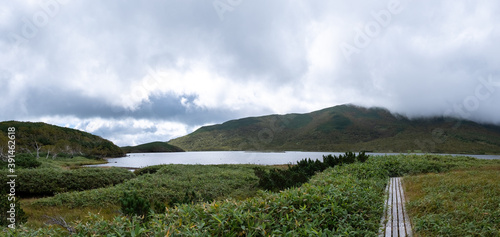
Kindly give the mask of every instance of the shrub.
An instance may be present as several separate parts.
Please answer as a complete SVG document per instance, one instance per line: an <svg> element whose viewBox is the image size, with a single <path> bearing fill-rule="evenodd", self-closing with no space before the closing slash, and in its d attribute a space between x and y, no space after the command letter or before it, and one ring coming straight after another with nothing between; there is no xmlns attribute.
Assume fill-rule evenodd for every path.
<svg viewBox="0 0 500 237"><path fill-rule="evenodd" d="M103 206L111 206L120 205L119 201L116 197L122 196L124 192L128 192L131 190L136 190L138 195L152 203L156 202L161 202L170 206L180 203L188 203L233 197L242 199L255 195L257 189L258 178L254 176L253 165L166 165L153 174L145 174L112 187L89 190L81 192L70 192L57 194L53 197L38 199L33 205L52 206L57 206L62 205L73 208L94 206L98 205Z"/></svg>
<svg viewBox="0 0 500 237"><path fill-rule="evenodd" d="M356 158L358 162L364 163L367 159L368 161L369 155L366 155L365 152L360 152Z"/></svg>
<svg viewBox="0 0 500 237"><path fill-rule="evenodd" d="M15 164L16 168L25 168L27 169L40 167L42 163L39 161L34 157L28 154L20 154L15 156ZM4 169L8 168L8 164L10 164L6 161L2 160L0 162L0 169Z"/></svg>
<svg viewBox="0 0 500 237"><path fill-rule="evenodd" d="M148 219L150 212L151 214L151 209L150 204L147 200L138 196L136 192L129 193L125 192L120 200L121 208L122 213L128 216L137 216L145 218L143 219Z"/></svg>
<svg viewBox="0 0 500 237"><path fill-rule="evenodd" d="M165 213L167 208L165 203L156 200L151 202L147 201L146 199L141 197L135 191L130 193L124 192L122 197L120 200L120 204L122 213L130 217L135 216L141 217L145 220L147 220L150 214L155 213Z"/></svg>
<svg viewBox="0 0 500 237"><path fill-rule="evenodd" d="M309 177L304 171L300 170L293 170L289 169L285 170L279 169L272 169L268 171L262 168L258 167L254 169L255 174L259 179L259 187L260 187L266 190L270 190L275 191L282 190L287 188L299 186L307 181Z"/></svg>
<svg viewBox="0 0 500 237"><path fill-rule="evenodd" d="M15 161L16 167L23 168L36 168L43 164L34 157L24 154L22 155L17 155Z"/></svg>
<svg viewBox="0 0 500 237"><path fill-rule="evenodd" d="M125 169L119 168L84 168L72 170L67 170L51 168L40 168L36 169L22 169L16 170L17 177L16 181L21 184L16 189L16 194L19 196L30 196L53 195L57 193L71 191L80 191L108 186L118 184L135 177L133 173ZM0 182L5 183L7 182L7 170L5 170L0 172Z"/></svg>
<svg viewBox="0 0 500 237"><path fill-rule="evenodd" d="M165 204L165 203L159 201L155 201L153 205L153 209L155 213L164 213L166 212L166 208L167 208Z"/></svg>
<svg viewBox="0 0 500 237"><path fill-rule="evenodd" d="M190 191L186 191L184 196L182 199L178 199L174 197L173 199L169 201L169 206L173 206L177 204L191 204L196 202L200 200L202 198L199 198L197 194L193 191L189 192Z"/></svg>
<svg viewBox="0 0 500 237"><path fill-rule="evenodd" d="M155 173L162 168L166 166L167 165L152 165L154 166L149 166L139 169L135 170L134 172L137 176L147 174L153 174Z"/></svg>
<svg viewBox="0 0 500 237"><path fill-rule="evenodd" d="M268 172L258 166L254 170L255 174L259 179L259 187L260 187L266 190L276 191L286 189L286 188L297 187L308 181L310 177L314 176L317 172L321 172L330 167L334 167L338 165L354 163L355 161L364 162L370 157L363 152L359 152L358 156L351 152L346 152L345 155L333 156L331 155L323 156L323 162L316 160L314 161L309 158L298 161L296 165L292 166L289 165L287 170L277 169L273 169Z"/></svg>

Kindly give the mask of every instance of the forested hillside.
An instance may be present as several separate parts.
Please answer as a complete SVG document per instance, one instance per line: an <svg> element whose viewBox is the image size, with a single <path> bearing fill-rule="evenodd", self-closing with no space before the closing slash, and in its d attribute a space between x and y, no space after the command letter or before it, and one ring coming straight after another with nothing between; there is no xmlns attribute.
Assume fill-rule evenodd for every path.
<svg viewBox="0 0 500 237"><path fill-rule="evenodd" d="M475 122L442 117L411 119L398 114L394 114L383 108L366 108L350 105L341 105L309 113L300 114L273 115L258 117L252 117L233 120L217 125L202 127L189 135L168 141L170 144L178 146L186 150L242 150L279 151L294 150L329 151L418 152L459 153L482 154L500 154L500 126L479 124Z"/></svg>
<svg viewBox="0 0 500 237"><path fill-rule="evenodd" d="M121 147L122 150L126 153L136 153L157 152L181 152L185 151L178 147L171 145L166 142L150 142L152 143L148 143L135 146L129 146Z"/></svg>
<svg viewBox="0 0 500 237"><path fill-rule="evenodd" d="M8 139L7 135L9 127L15 127L15 145L17 153L28 153L38 157L42 155L46 157L69 156L83 156L99 158L110 157L120 157L124 155L123 151L117 146L110 141L83 131L42 123L10 121L0 122L0 155L5 156L7 151Z"/></svg>

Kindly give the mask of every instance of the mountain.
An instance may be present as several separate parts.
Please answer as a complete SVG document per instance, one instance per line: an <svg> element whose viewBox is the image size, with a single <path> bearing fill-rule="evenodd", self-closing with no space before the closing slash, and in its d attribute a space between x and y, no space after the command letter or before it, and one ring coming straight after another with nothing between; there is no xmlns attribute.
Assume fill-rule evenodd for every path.
<svg viewBox="0 0 500 237"><path fill-rule="evenodd" d="M124 156L124 152L117 146L110 141L83 131L69 128L61 127L40 122L36 123L30 122L6 121L0 123L0 156L7 154L7 146L9 139L7 136L9 127L15 128L15 145L17 153L30 153L34 155L42 153L51 157L56 156L82 156L102 158L107 157L119 157Z"/></svg>
<svg viewBox="0 0 500 237"><path fill-rule="evenodd" d="M475 122L442 117L411 119L398 114L394 114L383 108L365 108L352 105L341 105L309 113L301 114L273 115L258 117L251 117L228 121L222 124L202 127L189 135L171 140L169 143L189 151L208 150L243 150L276 151L296 150L309 151L340 151L410 152L462 153L479 154L500 154L500 126L479 124Z"/></svg>
<svg viewBox="0 0 500 237"><path fill-rule="evenodd" d="M176 146L171 145L166 142L150 142L152 143L148 143L135 146L131 146L121 147L122 150L126 153L136 153L157 152L183 152L185 151Z"/></svg>

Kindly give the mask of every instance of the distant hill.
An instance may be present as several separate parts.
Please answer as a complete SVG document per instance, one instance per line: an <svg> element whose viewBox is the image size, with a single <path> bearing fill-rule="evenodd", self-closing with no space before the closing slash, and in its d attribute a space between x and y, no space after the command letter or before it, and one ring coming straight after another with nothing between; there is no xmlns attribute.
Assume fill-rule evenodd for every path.
<svg viewBox="0 0 500 237"><path fill-rule="evenodd" d="M7 151L8 138L7 135L9 126L15 128L16 153L30 153L34 155L42 153L47 157L47 152L49 157L58 156L82 156L102 158L107 157L119 157L124 156L124 152L120 148L110 141L83 131L69 128L61 127L40 122L36 123L30 122L6 121L0 123L0 156L5 155Z"/></svg>
<svg viewBox="0 0 500 237"><path fill-rule="evenodd" d="M121 147L122 150L126 153L136 153L157 152L184 152L184 150L176 146L171 145L166 142L150 142L152 143L148 143L135 146L131 146Z"/></svg>
<svg viewBox="0 0 500 237"><path fill-rule="evenodd" d="M500 126L478 124L474 122L442 117L434 118L409 119L399 114L393 114L384 108L366 108L350 105L341 105L309 113L300 114L273 115L258 117L251 117L228 121L222 124L202 127L190 134L168 142L188 151L209 150L233 150L290 151L295 150L310 151L340 151L407 152L463 153L478 154L500 154Z"/></svg>

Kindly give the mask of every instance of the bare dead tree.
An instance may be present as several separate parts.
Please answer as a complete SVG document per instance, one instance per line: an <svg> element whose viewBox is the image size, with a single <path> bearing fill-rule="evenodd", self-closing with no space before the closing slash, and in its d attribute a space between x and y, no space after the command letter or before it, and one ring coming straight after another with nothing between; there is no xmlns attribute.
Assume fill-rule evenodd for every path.
<svg viewBox="0 0 500 237"><path fill-rule="evenodd" d="M34 147L36 150L36 158L38 159L40 157L39 154L42 147L42 144L40 144L36 141L35 140Z"/></svg>
<svg viewBox="0 0 500 237"><path fill-rule="evenodd" d="M26 153L31 154L29 155L34 156L30 149L27 147L21 147L20 150L25 152Z"/></svg>
<svg viewBox="0 0 500 237"><path fill-rule="evenodd" d="M75 233L75 229L65 221L63 217L59 216L57 217L53 217L45 215L43 217L48 219L47 224L55 224L60 226L66 229L70 234Z"/></svg>
<svg viewBox="0 0 500 237"><path fill-rule="evenodd" d="M71 158L75 157L74 156L75 151L69 144L68 146L67 144L66 149L67 154L71 154Z"/></svg>

